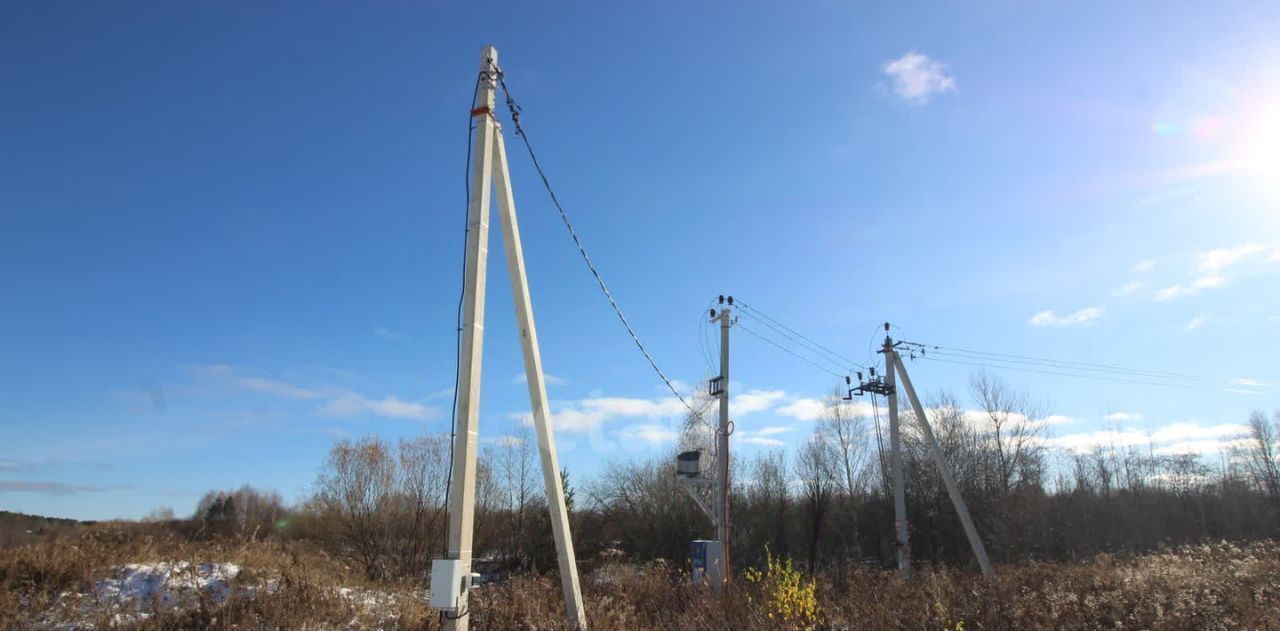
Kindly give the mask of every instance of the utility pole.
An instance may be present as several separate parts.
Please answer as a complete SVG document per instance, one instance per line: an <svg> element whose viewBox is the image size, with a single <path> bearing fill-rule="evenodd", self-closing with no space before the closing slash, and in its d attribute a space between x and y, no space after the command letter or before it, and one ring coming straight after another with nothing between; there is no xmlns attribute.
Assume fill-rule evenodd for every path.
<svg viewBox="0 0 1280 631"><path fill-rule="evenodd" d="M900 577L904 580L910 579L911 573L909 539L905 500L905 474L901 446L901 438L896 387L893 360L893 340L888 336L889 324L885 324L886 336L882 352L885 357L884 390L888 403L890 426L891 462L893 485L896 546L896 555Z"/></svg>
<svg viewBox="0 0 1280 631"><path fill-rule="evenodd" d="M499 69L497 50L487 46L483 52L476 106L471 112L476 128L472 168L463 307L463 325L458 377L457 426L453 445L454 457L448 501L447 556L433 562L429 604L443 611L445 631L467 631L469 624L467 596L474 576L471 571L480 388L488 250L488 236L491 187L496 185L505 249L519 329L534 422L539 445L546 494L564 594L567 619L571 628L587 629L550 417L545 383L504 144L493 110Z"/></svg>
<svg viewBox="0 0 1280 631"><path fill-rule="evenodd" d="M720 497L716 500L720 504L719 515L718 534L723 550L723 581L730 582L732 578L730 558L730 512L729 499L731 487L729 473L730 469L729 434L729 360L732 296L729 296L727 305L723 305L719 315L721 339L720 344L720 372L719 377L721 385L719 406L718 447L720 472L719 487Z"/></svg>
<svg viewBox="0 0 1280 631"><path fill-rule="evenodd" d="M847 399L869 393L873 395L882 394L887 398L889 410L891 461L895 523L895 544L900 577L905 580L911 577L910 553L905 498L905 475L897 394L897 380L899 376L906 391L933 461L943 481L967 537L984 575L993 577L993 570L984 546L973 523L969 512L930 425L924 409L910 380L895 343L888 334L891 324L885 323L886 336L880 353L885 356L884 377L876 377L875 368L870 369L870 380L863 380L862 372L858 372L859 386L850 389Z"/></svg>

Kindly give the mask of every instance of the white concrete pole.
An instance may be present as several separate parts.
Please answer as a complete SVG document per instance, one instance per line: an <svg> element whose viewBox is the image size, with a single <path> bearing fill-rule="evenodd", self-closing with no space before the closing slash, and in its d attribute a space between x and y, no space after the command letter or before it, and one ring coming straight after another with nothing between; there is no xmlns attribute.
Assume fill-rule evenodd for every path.
<svg viewBox="0 0 1280 631"><path fill-rule="evenodd" d="M927 445L956 511L961 521L963 528L984 575L993 577L993 570L983 544L977 532L959 489L951 473L926 417L925 412L912 385L901 358L896 351L891 351L893 363L899 373L924 435Z"/></svg>
<svg viewBox="0 0 1280 631"><path fill-rule="evenodd" d="M448 504L447 558L461 560L463 575L470 574L473 536L476 458L483 341L492 155L496 130L492 111L495 101L497 50L487 46L482 53L481 78L473 117L476 127L474 142L468 222L467 249L463 301L463 324L460 359L458 366L458 395L453 464ZM467 593L464 589L458 603L458 614L446 616L444 628L449 631L465 631L468 627L468 617L459 613L467 611Z"/></svg>
<svg viewBox="0 0 1280 631"><path fill-rule="evenodd" d="M905 474L901 448L901 439L897 396L892 355L894 353L891 340L887 336L882 351L885 357L885 366L884 377L887 388L890 427L891 461L895 524L896 554L900 577L904 580L911 578L911 571L908 526L905 501Z"/></svg>
<svg viewBox="0 0 1280 631"><path fill-rule="evenodd" d="M731 308L725 304L719 315L721 332L720 365L720 375L722 391L719 408L719 420L718 443L720 474L719 491L721 495L717 500L720 504L718 537L721 541L723 553L723 580L729 582L732 577L730 559L730 516L729 497L731 489L729 475L730 468L729 435L729 359L731 315Z"/></svg>
<svg viewBox="0 0 1280 631"><path fill-rule="evenodd" d="M550 421L548 400L518 223L509 175L504 141L500 129L494 138L496 143L493 166L504 244L521 342L534 423L540 451L543 477L564 595L567 616L570 626L583 631L587 628L568 515L555 445L554 432Z"/></svg>

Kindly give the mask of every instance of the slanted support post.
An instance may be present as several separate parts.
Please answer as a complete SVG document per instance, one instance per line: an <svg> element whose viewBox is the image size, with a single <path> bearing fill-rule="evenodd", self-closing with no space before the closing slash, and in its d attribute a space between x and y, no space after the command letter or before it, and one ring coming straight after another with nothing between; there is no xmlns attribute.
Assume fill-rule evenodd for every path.
<svg viewBox="0 0 1280 631"><path fill-rule="evenodd" d="M985 547L977 532L963 498L947 464L926 416L925 411L910 380L900 356L895 349L889 348L887 355L901 378L922 431L929 451L943 481L973 551L984 575L990 577L994 575Z"/></svg>

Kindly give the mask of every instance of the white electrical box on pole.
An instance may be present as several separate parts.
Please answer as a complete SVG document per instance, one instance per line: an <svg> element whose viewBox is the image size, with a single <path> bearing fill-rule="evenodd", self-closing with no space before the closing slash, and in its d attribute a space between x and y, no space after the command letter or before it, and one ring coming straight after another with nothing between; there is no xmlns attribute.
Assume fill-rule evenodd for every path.
<svg viewBox="0 0 1280 631"><path fill-rule="evenodd" d="M488 236L491 187L497 186L499 211L535 427L539 445L543 475L569 625L580 630L587 628L550 416L547 395L504 144L493 110L499 71L496 48L484 48L473 115L476 129L473 153L463 305L463 324L458 376L458 395L453 464L448 500L447 558L433 561L430 603L443 611L446 631L465 631L468 627L468 590L474 575L470 572L472 556L480 386L488 249Z"/></svg>

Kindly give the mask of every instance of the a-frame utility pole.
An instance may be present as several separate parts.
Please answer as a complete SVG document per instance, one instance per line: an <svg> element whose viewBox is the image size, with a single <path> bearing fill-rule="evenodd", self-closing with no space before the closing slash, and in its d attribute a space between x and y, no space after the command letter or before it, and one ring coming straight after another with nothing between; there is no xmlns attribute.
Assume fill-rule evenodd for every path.
<svg viewBox="0 0 1280 631"><path fill-rule="evenodd" d="M911 577L908 529L905 500L905 476L897 395L898 377L907 394L927 447L960 520L968 540L984 575L993 576L993 570L983 543L977 532L958 486L948 467L944 456L893 340L887 335L890 325L885 323L886 336L881 352L886 357L883 380L876 379L872 369L872 380L860 383L857 389L851 391L860 395L864 393L883 394L888 399L890 422L891 463L892 470L895 520L895 545L900 576L905 580Z"/></svg>
<svg viewBox="0 0 1280 631"><path fill-rule="evenodd" d="M467 593L471 583L471 570L482 349L483 341L491 187L496 187L505 249L520 335L534 424L539 445L545 487L568 618L571 627L587 629L563 489L550 419L545 383L503 138L493 112L499 69L496 48L484 48L477 96L472 114L475 125L464 288L461 356L458 367L457 425L448 502L447 559L433 563L431 603L443 610L446 631L465 631L468 627Z"/></svg>

